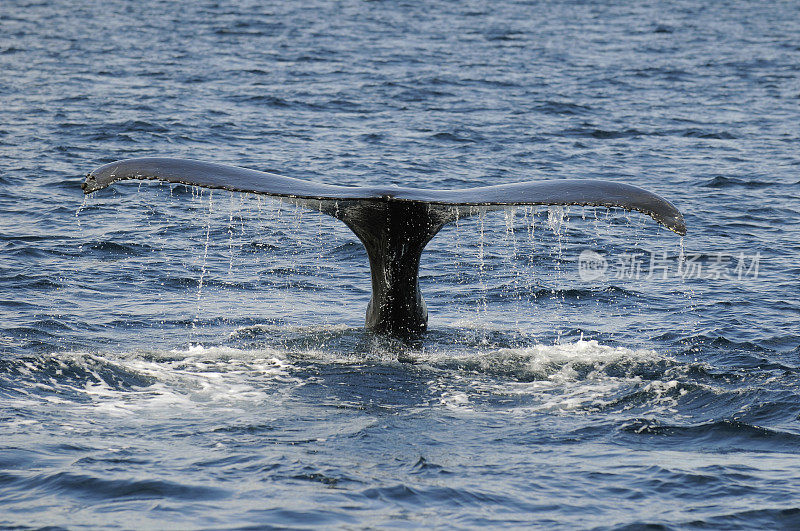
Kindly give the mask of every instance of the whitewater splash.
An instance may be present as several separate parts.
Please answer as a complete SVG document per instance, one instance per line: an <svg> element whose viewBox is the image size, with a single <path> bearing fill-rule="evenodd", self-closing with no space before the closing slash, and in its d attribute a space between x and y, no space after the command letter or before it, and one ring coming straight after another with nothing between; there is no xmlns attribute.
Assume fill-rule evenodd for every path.
<svg viewBox="0 0 800 531"><path fill-rule="evenodd" d="M134 416L145 414L152 419L208 414L209 410L246 412L256 408L274 408L302 387L310 385L332 385L316 373L341 373L344 380L369 378L370 373L385 371L400 375L400 380L425 374L426 390L416 389L416 396L405 397L419 407L439 403L449 407L474 408L491 396L512 398L522 409L539 411L586 412L610 407L631 393L644 393L652 411L669 409L671 394L683 392L675 378L686 372L687 366L652 350L605 346L593 340L580 340L570 343L512 348L473 347L456 352L439 352L429 349L405 353L406 362L398 362L396 353L388 352L383 344L375 344L372 352L345 352L322 348L286 348L264 347L246 349L223 346L193 345L184 349L114 354L72 352L54 353L45 357L6 361L2 376L3 387L15 390L3 400L8 405L57 404L63 408L89 412L93 415ZM259 327L238 331L243 335L258 331ZM325 332L342 333L334 329Z"/></svg>

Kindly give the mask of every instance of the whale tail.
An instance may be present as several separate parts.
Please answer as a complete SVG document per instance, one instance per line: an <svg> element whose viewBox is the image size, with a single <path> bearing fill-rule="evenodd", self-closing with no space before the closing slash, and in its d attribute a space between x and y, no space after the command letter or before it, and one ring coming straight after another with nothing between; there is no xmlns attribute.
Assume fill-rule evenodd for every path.
<svg viewBox="0 0 800 531"><path fill-rule="evenodd" d="M366 327L376 332L405 337L423 333L427 326L427 310L419 287L418 274L421 254L428 242L448 223L484 210L500 209L514 205L573 205L615 207L642 212L678 234L685 235L686 229L682 214L667 200L635 186L598 180L559 180L528 182L457 190L429 190L409 188L353 187L319 184L254 170L184 159L156 158L138 158L107 164L88 174L82 188L87 194L106 187L116 181L133 179L161 181L267 195L330 215L344 222L364 244L369 258L372 281L372 297L367 309Z"/></svg>

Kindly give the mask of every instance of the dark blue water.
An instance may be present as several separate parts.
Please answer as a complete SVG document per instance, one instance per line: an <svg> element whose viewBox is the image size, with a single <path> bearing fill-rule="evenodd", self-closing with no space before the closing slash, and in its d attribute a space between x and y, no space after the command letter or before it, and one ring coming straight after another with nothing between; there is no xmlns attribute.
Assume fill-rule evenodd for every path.
<svg viewBox="0 0 800 531"><path fill-rule="evenodd" d="M795 2L319 2L3 1L0 13L0 527L147 528L538 526L553 528L791 528L800 525L800 9ZM439 233L423 256L421 282L431 315L429 333L419 342L404 345L361 330L370 287L365 252L340 222L263 198L150 183L119 183L84 200L79 186L85 173L115 159L154 155L187 157L249 167L324 183L456 188L533 179L598 178L638 185L669 198L684 212L690 233L682 239L641 215L587 208L524 208L465 219ZM581 252L606 268L584 270Z"/></svg>

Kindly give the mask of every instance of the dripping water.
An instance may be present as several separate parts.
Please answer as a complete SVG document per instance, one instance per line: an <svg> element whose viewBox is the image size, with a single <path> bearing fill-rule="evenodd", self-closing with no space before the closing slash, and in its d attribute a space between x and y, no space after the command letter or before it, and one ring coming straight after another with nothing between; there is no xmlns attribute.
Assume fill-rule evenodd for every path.
<svg viewBox="0 0 800 531"><path fill-rule="evenodd" d="M511 247L508 257L508 261L511 266L511 282L508 289L510 293L515 299L520 300L521 296L519 292L519 271L517 262L518 258L517 240L515 230L516 216L518 208L512 205L504 210L506 229L505 235L506 241L510 243Z"/></svg>
<svg viewBox="0 0 800 531"><path fill-rule="evenodd" d="M81 205L77 209L75 213L76 221L79 233L81 236L79 240L80 241L78 249L78 253L82 253L83 249L83 243L84 239L83 236L83 228L80 219L80 215L84 209L85 210L88 204L88 194L84 194L83 199Z"/></svg>
<svg viewBox="0 0 800 531"><path fill-rule="evenodd" d="M459 285L462 285L464 282L461 264L462 259L461 252L461 245L460 238L461 240L460 222L461 224L459 207L453 207L455 217L454 228L454 233L455 258L454 262L456 271L455 272L455 276Z"/></svg>
<svg viewBox="0 0 800 531"><path fill-rule="evenodd" d="M230 278L233 272L234 258L234 244L233 242L235 225L234 218L236 199L233 192L229 192L229 216L227 234L228 232L229 262L227 276Z"/></svg>
<svg viewBox="0 0 800 531"><path fill-rule="evenodd" d="M479 313L485 316L487 311L487 293L488 289L486 281L485 266L485 251L484 247L485 243L485 225L486 209L479 209L478 213L479 225L479 242L478 249L479 271L479 290L481 294L477 309Z"/></svg>
<svg viewBox="0 0 800 531"><path fill-rule="evenodd" d="M211 219L213 211L213 190L209 190L207 213L205 232L205 238L200 277L198 284L197 297L197 312L194 321L193 328L195 328L200 316L202 297L202 293L206 272L210 237Z"/></svg>

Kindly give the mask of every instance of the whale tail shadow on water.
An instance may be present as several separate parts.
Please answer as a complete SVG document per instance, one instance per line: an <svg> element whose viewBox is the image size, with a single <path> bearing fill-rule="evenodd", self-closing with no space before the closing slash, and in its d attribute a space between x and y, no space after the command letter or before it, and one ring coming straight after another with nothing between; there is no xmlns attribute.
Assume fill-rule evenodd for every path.
<svg viewBox="0 0 800 531"><path fill-rule="evenodd" d="M572 205L618 207L645 213L674 232L683 235L686 231L682 215L672 204L659 196L634 186L597 180L557 180L519 183L458 190L432 190L392 187L355 187L320 184L253 170L191 160L163 158L139 158L110 163L90 172L82 186L87 194L103 188L116 181L132 179L153 180L267 195L330 215L344 222L364 244L369 258L372 280L372 297L367 309L366 327L377 332L403 337L419 334L427 328L427 310L419 288L418 272L422 250L446 223L483 211L504 208L511 205Z"/></svg>

